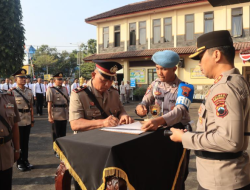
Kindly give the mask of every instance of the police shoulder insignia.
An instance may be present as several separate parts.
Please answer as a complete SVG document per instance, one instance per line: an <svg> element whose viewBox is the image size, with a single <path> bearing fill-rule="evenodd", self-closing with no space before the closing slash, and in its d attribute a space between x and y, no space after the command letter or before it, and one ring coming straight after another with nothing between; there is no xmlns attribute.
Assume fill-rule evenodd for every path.
<svg viewBox="0 0 250 190"><path fill-rule="evenodd" d="M181 87L183 91L182 90L182 95L186 97L188 97L191 90L190 88L186 86L183 86Z"/></svg>
<svg viewBox="0 0 250 190"><path fill-rule="evenodd" d="M225 106L226 99L228 95L229 94L223 93L219 94L218 94L213 97L212 100L216 107L215 106L216 111L216 115L219 117L222 117L223 118L228 115L228 110L226 104Z"/></svg>
<svg viewBox="0 0 250 190"><path fill-rule="evenodd" d="M222 79L223 75L221 75L215 79L214 84L218 83L221 79Z"/></svg>
<svg viewBox="0 0 250 190"><path fill-rule="evenodd" d="M74 92L78 93L84 90L87 86L79 86L81 87L76 88L73 90Z"/></svg>
<svg viewBox="0 0 250 190"><path fill-rule="evenodd" d="M150 84L149 87L148 87L146 92L145 95L147 95L151 90L152 86Z"/></svg>

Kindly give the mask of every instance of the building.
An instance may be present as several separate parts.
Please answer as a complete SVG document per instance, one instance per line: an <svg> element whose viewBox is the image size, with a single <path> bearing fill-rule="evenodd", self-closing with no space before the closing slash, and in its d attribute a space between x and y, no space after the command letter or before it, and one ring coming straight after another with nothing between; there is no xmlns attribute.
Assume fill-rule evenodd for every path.
<svg viewBox="0 0 250 190"><path fill-rule="evenodd" d="M198 62L188 58L189 55L195 52L196 48L196 41L199 36L210 31L223 30L229 30L233 38L236 50L235 65L249 81L250 77L250 62L243 63L238 53L244 49L250 47L250 24L249 20L250 16L250 2L229 5L219 4L212 0L209 1L205 0L147 0L125 6L96 15L85 20L88 23L97 26L97 54L92 55L84 59L86 61L91 61L95 59L117 61L123 65L123 70L118 76L118 80L129 80L136 77L136 83L138 87L147 86L157 77L151 57L157 51L168 49L176 52L180 55L181 60L178 66L177 75L183 80L194 85L196 98L199 99L203 97L213 82L213 80L205 78L198 66ZM215 2L217 7L211 6Z"/></svg>

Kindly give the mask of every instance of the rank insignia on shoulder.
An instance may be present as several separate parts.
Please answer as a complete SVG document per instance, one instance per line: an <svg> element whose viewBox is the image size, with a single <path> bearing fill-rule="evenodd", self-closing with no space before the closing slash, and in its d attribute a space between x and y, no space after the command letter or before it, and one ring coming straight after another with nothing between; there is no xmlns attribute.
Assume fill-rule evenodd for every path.
<svg viewBox="0 0 250 190"><path fill-rule="evenodd" d="M5 104L5 108L9 109L14 108L14 104L8 103L9 104Z"/></svg>
<svg viewBox="0 0 250 190"><path fill-rule="evenodd" d="M74 89L73 91L77 93L81 92L82 91L86 88L88 87L86 86L81 86L79 87Z"/></svg>
<svg viewBox="0 0 250 190"><path fill-rule="evenodd" d="M226 104L225 106L226 99L228 95L229 94L223 93L219 94L218 94L213 97L212 100L215 105L216 113L217 116L223 118L228 115L228 112L229 114Z"/></svg>
<svg viewBox="0 0 250 190"><path fill-rule="evenodd" d="M90 105L93 106L94 106L94 102L90 102Z"/></svg>
<svg viewBox="0 0 250 190"><path fill-rule="evenodd" d="M220 75L219 77L215 79L214 84L218 83L218 82L222 79L223 75Z"/></svg>

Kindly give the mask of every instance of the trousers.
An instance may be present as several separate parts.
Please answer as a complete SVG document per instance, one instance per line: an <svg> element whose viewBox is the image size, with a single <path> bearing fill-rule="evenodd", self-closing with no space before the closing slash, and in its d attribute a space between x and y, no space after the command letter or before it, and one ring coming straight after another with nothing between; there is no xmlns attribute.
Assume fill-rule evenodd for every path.
<svg viewBox="0 0 250 190"><path fill-rule="evenodd" d="M38 114L42 115L43 113L43 93L36 93L36 106L37 114Z"/></svg>
<svg viewBox="0 0 250 190"><path fill-rule="evenodd" d="M250 190L250 184L246 186L239 189L235 189L238 190ZM198 190L208 190L206 189L205 189L199 185Z"/></svg>
<svg viewBox="0 0 250 190"><path fill-rule="evenodd" d="M52 135L53 143L57 138L61 137L66 136L66 132L67 120L54 120L54 123L52 125Z"/></svg>
<svg viewBox="0 0 250 190"><path fill-rule="evenodd" d="M0 189L3 190L11 190L12 188L12 171L13 173L12 166L11 168L3 171L0 170Z"/></svg>
<svg viewBox="0 0 250 190"><path fill-rule="evenodd" d="M17 164L23 164L23 161L27 161L28 159L29 140L30 133L31 127L31 125L27 125L29 126L19 126L19 131L20 147L21 150L20 157L17 161Z"/></svg>

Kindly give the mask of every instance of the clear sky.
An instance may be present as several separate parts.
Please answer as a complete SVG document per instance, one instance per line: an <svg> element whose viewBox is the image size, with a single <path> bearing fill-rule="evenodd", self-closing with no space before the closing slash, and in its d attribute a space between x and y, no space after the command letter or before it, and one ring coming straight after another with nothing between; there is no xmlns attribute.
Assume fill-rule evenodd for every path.
<svg viewBox="0 0 250 190"><path fill-rule="evenodd" d="M26 45L32 45L36 48L43 44L47 44L51 47L56 47L60 51L65 50L70 51L73 49L77 49L77 44L86 43L90 38L96 39L96 26L85 23L85 19L92 16L129 4L144 0L20 0L22 8L23 14L23 22L25 29ZM76 46L74 47L66 47L67 46ZM58 47L63 45L64 47ZM75 45L71 45L71 43Z"/></svg>

